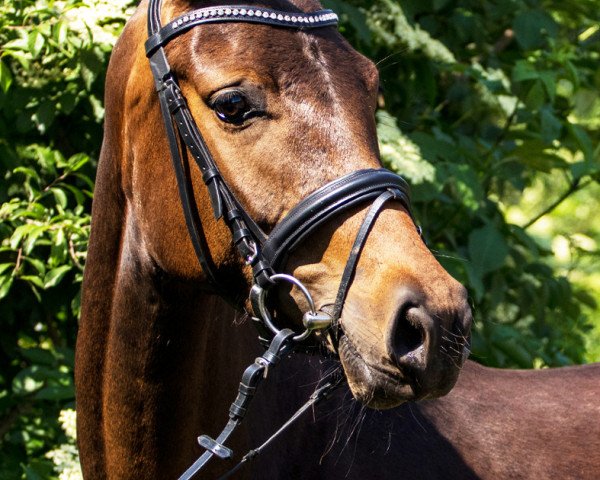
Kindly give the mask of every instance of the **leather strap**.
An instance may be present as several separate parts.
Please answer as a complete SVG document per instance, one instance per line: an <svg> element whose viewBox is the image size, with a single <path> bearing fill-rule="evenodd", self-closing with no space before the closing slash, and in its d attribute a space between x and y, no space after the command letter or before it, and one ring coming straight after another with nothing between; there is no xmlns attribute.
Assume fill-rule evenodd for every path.
<svg viewBox="0 0 600 480"><path fill-rule="evenodd" d="M332 316L334 322L337 322L341 316L342 311L352 280L353 280L359 258L368 236L376 219L388 200L401 198L402 192L396 189L391 189L379 195L368 211L357 234L345 267L340 283L333 308Z"/></svg>
<svg viewBox="0 0 600 480"><path fill-rule="evenodd" d="M227 23L238 22L262 24L277 27L284 27L298 29L310 29L336 25L338 21L337 15L331 10L321 10L309 13L299 12L284 12L262 7L239 5L221 5L213 7L207 7L191 11L174 19L162 28L154 19L149 25L150 35L146 43L146 49L147 55L151 55L156 49L165 45L173 38L198 25L213 23Z"/></svg>
<svg viewBox="0 0 600 480"><path fill-rule="evenodd" d="M283 329L274 337L265 353L259 357L245 370L240 383L237 397L231 405L228 422L217 438L214 440L204 435L198 438L200 445L207 449L177 480L188 480L192 478L216 455L222 458L229 458L232 452L224 444L244 418L248 407L256 392L257 388L266 377L270 368L275 368L281 359L295 347L292 339L296 334L290 329Z"/></svg>
<svg viewBox="0 0 600 480"><path fill-rule="evenodd" d="M288 255L318 227L331 218L355 206L372 200L388 189L395 189L398 193L398 199L410 213L409 186L399 175L384 169L366 169L354 172L331 182L316 191L307 197L291 210L287 216L273 229L263 247L263 255L276 271L284 265Z"/></svg>
<svg viewBox="0 0 600 480"><path fill-rule="evenodd" d="M171 158L175 173L177 186L187 228L196 256L207 279L209 284L218 290L222 290L220 283L217 279L216 268L210 255L204 232L200 218L196 209L196 205L193 199L193 194L190 190L189 183L182 157L180 153L177 134L170 114L167 97L164 90L159 93L162 115L171 154Z"/></svg>

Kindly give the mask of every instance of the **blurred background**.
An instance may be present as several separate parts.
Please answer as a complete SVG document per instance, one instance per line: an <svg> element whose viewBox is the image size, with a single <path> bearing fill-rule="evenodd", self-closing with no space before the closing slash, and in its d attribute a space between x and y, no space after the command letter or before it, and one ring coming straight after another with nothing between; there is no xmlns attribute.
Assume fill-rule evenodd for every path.
<svg viewBox="0 0 600 480"><path fill-rule="evenodd" d="M600 241L600 0L395 0L357 1L330 0L322 2L341 16L340 30L354 46L378 64L382 90L377 118L383 164L403 175L412 184L416 218L423 227L425 240L447 270L468 287L475 316L471 358L483 364L505 368L542 368L600 361L600 276L598 245ZM0 479L79 479L74 427L73 351L79 311L79 291L86 254L95 171L102 137L104 76L112 47L135 4L119 0L52 1L4 0L0 8Z"/></svg>

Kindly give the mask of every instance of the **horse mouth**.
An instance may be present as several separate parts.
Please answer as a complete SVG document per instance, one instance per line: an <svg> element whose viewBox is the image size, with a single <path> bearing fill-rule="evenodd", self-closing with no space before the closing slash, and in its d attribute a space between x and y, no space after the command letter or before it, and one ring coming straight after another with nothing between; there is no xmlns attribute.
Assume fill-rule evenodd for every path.
<svg viewBox="0 0 600 480"><path fill-rule="evenodd" d="M405 402L419 400L427 396L421 389L417 380L410 377L397 368L374 365L365 359L345 333L339 338L338 353L345 372L350 389L356 400L371 408L380 410L393 408Z"/></svg>

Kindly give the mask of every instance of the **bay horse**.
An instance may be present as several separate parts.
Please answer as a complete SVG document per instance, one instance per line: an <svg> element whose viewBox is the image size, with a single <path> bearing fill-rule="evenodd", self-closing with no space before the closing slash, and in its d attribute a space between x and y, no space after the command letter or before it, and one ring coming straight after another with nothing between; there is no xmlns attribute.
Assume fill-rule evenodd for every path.
<svg viewBox="0 0 600 480"><path fill-rule="evenodd" d="M600 364L533 370L516 370L487 368L469 360L464 365L455 387L444 397L406 403L389 410L359 409L347 391L339 390L334 398L318 408L314 422L302 422L294 432L281 439L286 456L286 463L269 470L268 458L262 458L266 478L284 478L464 480L476 479L547 480L551 479L594 480L600 478ZM301 461L307 451L317 453L320 462ZM298 379L294 375L280 385L288 389Z"/></svg>
<svg viewBox="0 0 600 480"><path fill-rule="evenodd" d="M106 80L106 125L94 196L92 230L82 292L82 314L76 352L78 443L85 478L177 478L202 451L195 440L199 433L217 434L245 366L262 353L253 327L239 311L247 310L260 321L263 341L298 341L300 348L265 382L243 424L232 438L231 447L240 453L268 437L290 414L304 396L339 366L338 360L318 360L302 351L317 348L340 360L351 396L366 406L384 410L414 400L439 397L451 391L467 354L471 315L465 289L445 272L423 243L414 225L404 181L381 168L374 120L379 78L374 64L353 50L332 25L336 16L311 0L275 0L251 6L215 6L210 2L160 1L142 2L114 48ZM318 459L323 452L315 436L295 436L274 455L239 473L257 478L325 477L330 469ZM210 479L223 470L223 463L211 462L203 473Z"/></svg>

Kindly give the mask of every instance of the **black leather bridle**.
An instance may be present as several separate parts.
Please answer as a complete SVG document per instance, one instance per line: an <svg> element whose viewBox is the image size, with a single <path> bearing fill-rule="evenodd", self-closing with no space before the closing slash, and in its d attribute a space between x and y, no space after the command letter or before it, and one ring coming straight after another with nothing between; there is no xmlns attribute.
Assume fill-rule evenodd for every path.
<svg viewBox="0 0 600 480"><path fill-rule="evenodd" d="M309 336L314 330L327 328L339 320L362 248L379 213L389 200L399 201L410 213L409 186L400 176L385 169L358 170L326 184L301 201L267 235L244 208L223 178L197 126L168 61L163 47L170 41L193 27L209 23L238 22L254 23L304 31L337 25L338 16L329 9L309 13L280 11L254 6L226 5L193 10L162 26L160 20L161 0L150 0L148 10L148 36L146 49L158 94L186 224L194 250L203 271L216 292L223 292L194 203L182 156L182 149L187 148L200 170L209 194L215 219L223 219L231 233L233 242L246 264L252 268L253 284L250 295L255 321L259 329L259 339L269 346L267 352L245 371L236 401L231 406L229 423L216 440L203 436L198 441L208 451L180 478L189 479L214 455L226 458L232 454L223 443L242 419L255 388L266 369L277 363L279 358ZM289 255L313 232L324 223L357 205L372 203L358 232L342 276L336 298L329 311L318 311L307 288L295 277L282 273ZM267 292L278 282L288 282L299 288L306 298L310 309L303 317L304 331L299 333L275 325L266 303Z"/></svg>

